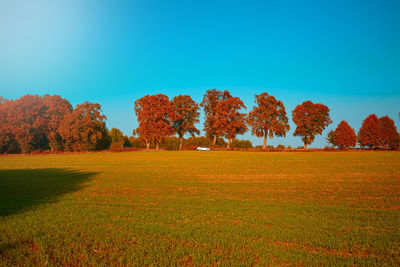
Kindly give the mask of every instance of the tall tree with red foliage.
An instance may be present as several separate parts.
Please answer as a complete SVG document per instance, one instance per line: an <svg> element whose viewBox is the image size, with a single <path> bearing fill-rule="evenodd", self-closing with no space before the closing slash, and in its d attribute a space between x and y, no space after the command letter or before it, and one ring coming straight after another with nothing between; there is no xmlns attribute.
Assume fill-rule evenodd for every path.
<svg viewBox="0 0 400 267"><path fill-rule="evenodd" d="M48 140L51 151L58 151L63 149L62 145L63 143L61 136L58 131L59 126L65 115L66 115L72 112L72 106L68 100L64 99L57 95L49 96L51 95L46 95L42 98L44 99L44 104L46 107L46 111L45 115L48 122L47 127L48 125L47 136Z"/></svg>
<svg viewBox="0 0 400 267"><path fill-rule="evenodd" d="M87 151L104 149L107 145L107 131L105 125L106 116L102 113L100 104L96 103L85 102L76 106L72 113L66 114L60 124L58 129L60 134L64 141L64 147L69 150L74 151Z"/></svg>
<svg viewBox="0 0 400 267"><path fill-rule="evenodd" d="M135 101L135 111L139 124L138 128L135 131L141 139L145 140L147 149L148 149L151 141L155 142L157 150L159 148L159 144L163 141L164 138L172 134L173 134L174 130L172 126L173 121L177 118L173 107L169 100L168 96L161 94L157 94L155 95L147 95Z"/></svg>
<svg viewBox="0 0 400 267"><path fill-rule="evenodd" d="M163 141L165 137L169 136L175 132L172 126L173 121L176 119L176 114L172 105L169 100L168 96L161 94L157 94L153 96L151 102L155 108L153 114L153 120L154 126L153 137L156 144L156 148L158 151L159 144Z"/></svg>
<svg viewBox="0 0 400 267"><path fill-rule="evenodd" d="M215 134L219 136L224 136L227 140L227 147L229 150L230 146L231 140L235 138L239 134L244 134L248 129L246 125L246 113L239 113L242 108L246 109L246 108L242 100L238 97L229 97L224 100L220 101L217 105L216 109L215 120L213 127L215 130Z"/></svg>
<svg viewBox="0 0 400 267"><path fill-rule="evenodd" d="M336 146L340 149L347 149L356 146L357 142L357 137L355 132L354 129L350 127L348 123L344 120L340 122L340 123L337 127L334 132L334 138L335 146Z"/></svg>
<svg viewBox="0 0 400 267"><path fill-rule="evenodd" d="M204 108L204 111L206 119L204 123L204 131L206 132L206 136L213 139L213 146L215 146L218 136L218 132L215 126L217 111L217 106L220 101L225 100L230 97L231 97L230 93L226 90L223 92L216 89L211 89L213 90L208 90L204 96L200 106Z"/></svg>
<svg viewBox="0 0 400 267"><path fill-rule="evenodd" d="M146 145L146 148L149 149L152 138L153 127L152 122L152 108L151 99L150 95L148 95L136 100L134 103L134 108L135 112L139 125L135 130L134 129L133 135L138 135L140 139L145 141Z"/></svg>
<svg viewBox="0 0 400 267"><path fill-rule="evenodd" d="M381 129L383 146L387 149L389 149L394 150L399 148L400 142L400 136L393 120L387 116L386 116L379 118L380 127Z"/></svg>
<svg viewBox="0 0 400 267"><path fill-rule="evenodd" d="M1 117L4 123L1 123L2 132L8 141L15 140L18 142L18 146L24 154L34 150L45 150L49 148L49 144L53 151L55 147L60 148L61 138L58 133L58 127L62 119L64 114L71 112L72 108L68 101L56 95L52 96L46 95L42 97L35 95L26 95L14 101L5 101ZM17 149L11 149L15 151Z"/></svg>
<svg viewBox="0 0 400 267"><path fill-rule="evenodd" d="M361 147L366 147L375 149L380 147L383 145L382 132L380 124L378 117L374 114L370 114L362 123L362 125L358 133L358 141Z"/></svg>
<svg viewBox="0 0 400 267"><path fill-rule="evenodd" d="M46 149L47 143L46 131L47 127L47 121L45 115L46 109L47 109L43 102L42 98L36 95L26 95L13 101L7 101L2 105L2 109L6 111L3 114L3 119L6 123L2 125L2 130L8 135L12 135L18 143L20 148L23 153L28 153L34 150Z"/></svg>
<svg viewBox="0 0 400 267"><path fill-rule="evenodd" d="M201 133L194 125L199 122L199 116L200 116L198 104L193 101L189 95L180 95L173 98L171 102L175 112L176 118L173 123L173 127L178 135L179 139L179 150L183 150L183 138L186 133L189 133L192 137Z"/></svg>
<svg viewBox="0 0 400 267"><path fill-rule="evenodd" d="M254 106L252 111L248 114L247 121L252 129L252 134L264 138L263 143L263 149L266 149L266 145L267 137L273 138L275 136L284 137L290 129L288 122L288 120L283 102L276 100L274 96L272 96L267 93L263 93L259 95L255 95L255 102L258 106Z"/></svg>
<svg viewBox="0 0 400 267"><path fill-rule="evenodd" d="M293 135L296 136L302 136L302 141L304 142L304 146L307 150L307 145L311 144L315 140L315 135L322 134L323 130L332 122L329 116L329 108L322 104L318 103L314 104L314 103L310 101L306 101L301 104L297 106L292 112L293 121L297 126Z"/></svg>

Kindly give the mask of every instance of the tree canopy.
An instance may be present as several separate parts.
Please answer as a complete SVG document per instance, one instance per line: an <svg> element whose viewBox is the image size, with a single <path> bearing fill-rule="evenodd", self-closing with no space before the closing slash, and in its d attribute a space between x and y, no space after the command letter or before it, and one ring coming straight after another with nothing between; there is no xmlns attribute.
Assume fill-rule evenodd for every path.
<svg viewBox="0 0 400 267"><path fill-rule="evenodd" d="M367 147L376 149L377 148L381 147L383 144L382 133L380 123L378 117L374 114L370 114L362 123L362 125L358 133L358 141L361 147Z"/></svg>
<svg viewBox="0 0 400 267"><path fill-rule="evenodd" d="M394 150L399 148L400 144L400 136L393 120L387 116L386 116L379 118L379 120L382 137L382 141L384 148Z"/></svg>
<svg viewBox="0 0 400 267"><path fill-rule="evenodd" d="M302 140L305 148L314 141L316 135L320 135L327 126L332 122L329 116L329 108L322 104L318 103L314 104L314 103L310 101L306 101L301 104L297 106L292 112L293 120L296 125L297 126L293 135L296 136L302 136Z"/></svg>
<svg viewBox="0 0 400 267"><path fill-rule="evenodd" d="M82 103L84 104L77 105L73 111L65 116L60 125L59 132L64 141L64 145L67 150L76 151L87 151L103 149L107 146L107 132L105 124L106 116L102 114L101 108L100 104L87 102Z"/></svg>
<svg viewBox="0 0 400 267"><path fill-rule="evenodd" d="M263 148L264 150L266 147L266 143L267 137L273 138L275 136L284 137L290 129L288 122L284 105L281 101L276 100L274 96L272 96L267 93L263 93L255 96L255 100L256 106L254 106L252 111L250 111L247 120L248 124L250 125L252 134L258 137L264 137Z"/></svg>
<svg viewBox="0 0 400 267"><path fill-rule="evenodd" d="M179 146L179 150L183 150L183 138L186 133L189 133L192 137L201 133L195 126L199 121L199 117L200 115L199 111L199 107L197 103L195 103L189 95L180 95L173 98L171 102L174 109L175 115L176 113L176 118L173 122L173 127L178 136L180 140Z"/></svg>
<svg viewBox="0 0 400 267"><path fill-rule="evenodd" d="M231 97L230 93L226 90L223 92L216 89L207 90L200 105L200 106L204 108L205 117L204 128L207 137L213 138L213 145L215 146L218 136L218 131L215 125L217 113L217 106L219 102L228 98Z"/></svg>
<svg viewBox="0 0 400 267"><path fill-rule="evenodd" d="M246 109L246 107L243 102L239 97L234 97L230 96L223 100L218 103L216 109L215 120L213 126L216 136L224 136L227 140L227 147L229 150L230 146L231 140L235 138L239 134L244 134L248 129L246 125L246 114L240 112L241 108Z"/></svg>
<svg viewBox="0 0 400 267"><path fill-rule="evenodd" d="M174 128L172 127L172 123L177 117L173 107L169 100L168 96L161 94L157 94L155 95L147 95L135 101L135 112L138 118L139 126L136 131L140 138L144 139L148 149L151 141L155 142L156 146L156 149L158 149L159 145L165 137L169 136L174 132Z"/></svg>
<svg viewBox="0 0 400 267"><path fill-rule="evenodd" d="M47 137L49 141L49 145L52 151L58 151L63 149L63 143L62 138L59 133L59 127L65 115L70 114L73 110L72 106L68 100L64 99L57 95L49 96L51 95L44 95L44 103L47 108L45 116L48 121L48 126Z"/></svg>
<svg viewBox="0 0 400 267"><path fill-rule="evenodd" d="M46 117L46 110L47 108L44 103L42 98L36 95L26 95L13 101L7 101L1 106L2 110L2 114L4 124L2 126L2 131L5 136L13 136L13 139L17 142L19 147L23 153L28 153L34 150L37 150L48 145L46 137L46 130L48 125L48 121Z"/></svg>
<svg viewBox="0 0 400 267"><path fill-rule="evenodd" d="M344 120L340 122L340 123L337 127L334 132L334 145L338 147L340 149L347 149L356 146L357 142L357 137L355 132L353 128L350 127L348 123Z"/></svg>

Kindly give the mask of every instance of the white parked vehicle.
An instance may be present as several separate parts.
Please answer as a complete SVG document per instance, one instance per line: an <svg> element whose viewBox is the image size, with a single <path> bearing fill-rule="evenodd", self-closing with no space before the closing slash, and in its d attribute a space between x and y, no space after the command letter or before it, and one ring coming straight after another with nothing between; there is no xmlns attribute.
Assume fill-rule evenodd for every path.
<svg viewBox="0 0 400 267"><path fill-rule="evenodd" d="M211 149L207 147L201 146L199 147L197 147L197 151L210 151Z"/></svg>

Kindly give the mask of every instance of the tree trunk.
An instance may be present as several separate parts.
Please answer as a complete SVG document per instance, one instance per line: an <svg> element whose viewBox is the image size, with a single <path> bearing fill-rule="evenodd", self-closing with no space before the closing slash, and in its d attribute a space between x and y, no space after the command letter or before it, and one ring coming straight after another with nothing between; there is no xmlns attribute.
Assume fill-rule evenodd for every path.
<svg viewBox="0 0 400 267"><path fill-rule="evenodd" d="M309 141L309 136L308 136L303 140L305 140L304 143L304 149L307 149L307 145L309 144L307 144Z"/></svg>
<svg viewBox="0 0 400 267"><path fill-rule="evenodd" d="M266 132L264 137L263 146L264 151L266 149L267 139L268 132Z"/></svg>
<svg viewBox="0 0 400 267"><path fill-rule="evenodd" d="M180 137L179 150L183 150L183 137Z"/></svg>
<svg viewBox="0 0 400 267"><path fill-rule="evenodd" d="M156 150L159 150L159 143L157 141L156 146Z"/></svg>
<svg viewBox="0 0 400 267"><path fill-rule="evenodd" d="M150 147L150 143L148 142L146 142L146 148L148 151Z"/></svg>
<svg viewBox="0 0 400 267"><path fill-rule="evenodd" d="M230 149L230 139L228 137L227 142L227 149Z"/></svg>
<svg viewBox="0 0 400 267"><path fill-rule="evenodd" d="M213 146L217 145L216 144L217 137L215 134L213 137Z"/></svg>

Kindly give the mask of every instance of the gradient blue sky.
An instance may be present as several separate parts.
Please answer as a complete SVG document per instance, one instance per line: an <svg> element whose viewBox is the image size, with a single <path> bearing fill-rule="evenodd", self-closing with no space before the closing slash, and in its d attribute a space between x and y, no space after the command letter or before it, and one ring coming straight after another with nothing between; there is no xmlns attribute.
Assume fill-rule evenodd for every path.
<svg viewBox="0 0 400 267"><path fill-rule="evenodd" d="M327 131L336 127L341 120L347 120L357 132L363 119L372 112L379 116L388 115L399 125L398 114L400 107L400 1L367 1L154 1L48 0L0 0L0 96L14 99L26 94L59 94L75 105L87 100L100 103L107 118L107 128L118 127L128 136L137 125L132 102L146 94L163 93L171 97L180 94L190 94L198 103L207 89L227 89L234 95L242 98L249 110L253 107L254 95L266 91L284 102L289 116L296 105L306 100L323 103L329 106L333 123L310 147L325 147ZM291 123L292 128L287 137L269 140L269 144L302 145L301 140L292 136L295 126ZM247 134L238 138L250 138L255 145L263 141Z"/></svg>

